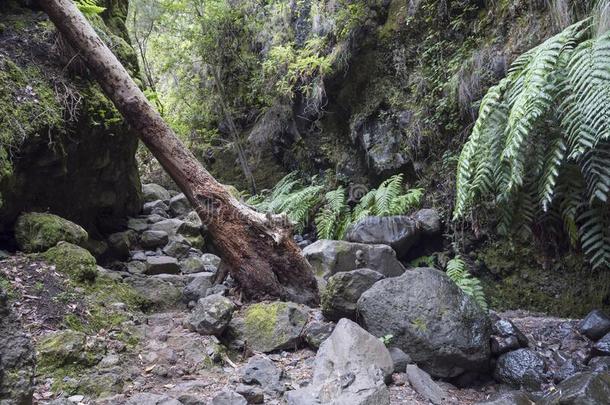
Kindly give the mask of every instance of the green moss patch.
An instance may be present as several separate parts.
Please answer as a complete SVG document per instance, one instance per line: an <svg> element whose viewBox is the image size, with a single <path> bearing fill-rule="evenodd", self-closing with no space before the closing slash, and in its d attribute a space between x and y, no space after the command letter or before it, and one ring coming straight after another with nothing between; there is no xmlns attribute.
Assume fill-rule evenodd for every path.
<svg viewBox="0 0 610 405"><path fill-rule="evenodd" d="M17 220L15 227L15 235L19 248L26 252L42 252L56 245L58 242L63 241L78 245L84 243L88 238L87 232L80 226L70 221L53 214L45 213L33 213L22 214Z"/></svg>
<svg viewBox="0 0 610 405"><path fill-rule="evenodd" d="M46 251L42 256L45 260L55 265L56 270L67 275L73 280L77 282L92 282L97 277L97 264L95 258L85 249L67 242L59 242L56 246Z"/></svg>

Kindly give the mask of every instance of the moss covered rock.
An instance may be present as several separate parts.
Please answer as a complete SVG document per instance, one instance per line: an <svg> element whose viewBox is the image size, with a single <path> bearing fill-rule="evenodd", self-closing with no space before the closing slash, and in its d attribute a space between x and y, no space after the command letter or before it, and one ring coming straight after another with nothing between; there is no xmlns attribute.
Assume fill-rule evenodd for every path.
<svg viewBox="0 0 610 405"><path fill-rule="evenodd" d="M79 282L95 280L98 272L95 258L86 250L74 244L66 242L60 242L54 247L43 253L42 256L45 260L55 265L58 271L67 275L73 280Z"/></svg>
<svg viewBox="0 0 610 405"><path fill-rule="evenodd" d="M15 225L15 238L20 249L26 252L42 252L56 245L58 242L63 241L78 245L82 244L87 240L88 236L87 232L80 226L70 221L53 214L32 212L20 215Z"/></svg>
<svg viewBox="0 0 610 405"><path fill-rule="evenodd" d="M68 329L68 330L59 331L46 336L37 344L38 360L39 366L44 369L48 368L53 369L76 364L87 366L92 366L101 360L100 353L88 350L87 345L87 336L83 333Z"/></svg>
<svg viewBox="0 0 610 405"><path fill-rule="evenodd" d="M230 338L245 343L248 347L261 352L271 352L284 349L295 349L301 341L301 335L309 318L310 308L305 306L289 302L267 302L254 304L242 310L239 314L234 316L229 326L228 334Z"/></svg>

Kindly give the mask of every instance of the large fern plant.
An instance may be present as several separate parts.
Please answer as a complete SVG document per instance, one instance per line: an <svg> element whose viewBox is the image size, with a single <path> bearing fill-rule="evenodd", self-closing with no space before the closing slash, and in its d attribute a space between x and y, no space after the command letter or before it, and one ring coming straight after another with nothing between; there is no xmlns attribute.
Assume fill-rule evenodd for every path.
<svg viewBox="0 0 610 405"><path fill-rule="evenodd" d="M457 195L454 212L455 220L482 206L493 208L500 214L498 229L501 233L508 233L516 227L528 227L547 218L561 218L567 232L574 243L578 242L594 268L607 267L610 263L610 237L608 197L610 190L610 33L594 34L592 19L588 19L573 25L522 55L514 62L506 78L488 91L481 104L478 119L459 159L457 175Z"/></svg>
<svg viewBox="0 0 610 405"><path fill-rule="evenodd" d="M488 310L488 306L483 288L479 280L471 275L466 264L462 258L459 255L448 261L446 268L446 274L465 294L470 296L482 309L486 311Z"/></svg>
<svg viewBox="0 0 610 405"><path fill-rule="evenodd" d="M377 188L369 191L363 196L355 206L351 207L348 202L349 192L343 187L329 190L324 184L316 184L315 178L311 185L305 185L300 179L297 173L292 173L284 177L268 194L254 196L246 201L260 211L276 213L285 213L294 225L297 232L302 232L314 222L318 239L342 239L349 225L367 216L378 216L399 215L419 206L423 195L423 189L405 189L402 174L390 177Z"/></svg>

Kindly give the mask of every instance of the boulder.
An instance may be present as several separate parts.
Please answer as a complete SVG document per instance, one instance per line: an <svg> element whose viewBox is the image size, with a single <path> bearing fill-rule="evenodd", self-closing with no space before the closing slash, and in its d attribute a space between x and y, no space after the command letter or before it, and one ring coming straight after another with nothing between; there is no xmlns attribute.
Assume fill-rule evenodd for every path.
<svg viewBox="0 0 610 405"><path fill-rule="evenodd" d="M401 263L396 259L396 254L392 248L386 245L377 245L354 243L344 241L324 240L319 240L303 249L303 254L312 266L316 275L327 279L336 273L350 271L360 268L370 268L380 273L386 277L393 277L401 275L405 270Z"/></svg>
<svg viewBox="0 0 610 405"><path fill-rule="evenodd" d="M167 216L167 212L169 209L168 205L164 201L160 200L156 200L154 201L148 202L143 205L142 212L145 215L150 215L154 214L156 215Z"/></svg>
<svg viewBox="0 0 610 405"><path fill-rule="evenodd" d="M46 367L59 368L66 365L77 364L87 366L91 366L97 363L101 360L101 356L86 350L86 334L68 329L45 335L37 345L38 356L38 363L40 367Z"/></svg>
<svg viewBox="0 0 610 405"><path fill-rule="evenodd" d="M330 337L322 344L316 356L314 367L313 381L309 387L291 391L286 394L287 403L291 405L303 405L331 403L357 405L389 405L389 392L384 381L389 379L393 370L393 364L390 354L382 342L355 323L347 319L341 319Z"/></svg>
<svg viewBox="0 0 610 405"><path fill-rule="evenodd" d="M29 335L24 332L20 322L10 310L7 294L0 288L0 404L31 404L34 387L35 356Z"/></svg>
<svg viewBox="0 0 610 405"><path fill-rule="evenodd" d="M179 217L184 216L189 213L192 209L190 203L184 194L180 193L170 199L169 204L170 211L173 216Z"/></svg>
<svg viewBox="0 0 610 405"><path fill-rule="evenodd" d="M143 248L148 249L154 249L165 246L168 242L169 238L168 234L164 231L154 230L148 230L143 232L140 238L140 243Z"/></svg>
<svg viewBox="0 0 610 405"><path fill-rule="evenodd" d="M130 251L137 241L137 234L132 230L125 231L114 233L108 236L107 240L108 248L108 253L112 256L110 257L120 260L124 260L130 257Z"/></svg>
<svg viewBox="0 0 610 405"><path fill-rule="evenodd" d="M382 217L372 216L368 216L349 226L346 235L346 240L351 242L373 244L382 244L391 246L399 257L405 256L409 251L419 240L421 231L418 228L415 220L407 216L386 216Z"/></svg>
<svg viewBox="0 0 610 405"><path fill-rule="evenodd" d="M151 277L133 276L123 280L129 285L139 294L140 298L144 301L145 305L159 310L175 308L183 306L182 291L183 287L178 286L173 282L157 277Z"/></svg>
<svg viewBox="0 0 610 405"><path fill-rule="evenodd" d="M542 384L546 367L544 358L532 350L528 349L519 349L499 356L494 372L494 378L498 381L518 388L523 387L533 390L539 389Z"/></svg>
<svg viewBox="0 0 610 405"><path fill-rule="evenodd" d="M500 393L493 396L489 399L484 401L478 402L474 405L533 405L535 404L525 392L521 391L508 391L510 392Z"/></svg>
<svg viewBox="0 0 610 405"><path fill-rule="evenodd" d="M126 269L129 273L138 275L145 274L146 272L147 267L146 263L142 262L143 261L133 260L135 261L131 261L126 264Z"/></svg>
<svg viewBox="0 0 610 405"><path fill-rule="evenodd" d="M130 229L136 232L140 233L145 231L149 228L148 222L146 218L129 218L127 224L128 229Z"/></svg>
<svg viewBox="0 0 610 405"><path fill-rule="evenodd" d="M225 390L217 394L211 401L211 405L247 405L247 400L241 395L235 392Z"/></svg>
<svg viewBox="0 0 610 405"><path fill-rule="evenodd" d="M46 261L55 265L57 271L66 275L75 281L82 282L95 280L98 273L97 264L95 258L86 250L76 245L66 242L59 242L56 246L43 253L42 256Z"/></svg>
<svg viewBox="0 0 610 405"><path fill-rule="evenodd" d="M170 194L168 190L161 186L153 183L147 184L142 184L142 196L143 202L148 202L158 200L170 200Z"/></svg>
<svg viewBox="0 0 610 405"><path fill-rule="evenodd" d="M235 306L232 301L227 298L220 295L211 295L200 299L188 318L187 323L190 330L195 331L203 335L214 335L218 336L222 334L230 322Z"/></svg>
<svg viewBox="0 0 610 405"><path fill-rule="evenodd" d="M191 274L209 271L204 262L200 257L196 256L192 256L184 259L180 262L180 266L182 274Z"/></svg>
<svg viewBox="0 0 610 405"><path fill-rule="evenodd" d="M247 400L248 404L260 404L264 403L265 397L264 392L260 387L242 384L236 387L236 392L241 395Z"/></svg>
<svg viewBox="0 0 610 405"><path fill-rule="evenodd" d="M197 302L200 299L207 296L207 292L213 285L215 277L214 273L197 273L197 277L196 277L190 282L186 285L183 291L184 301L188 303L188 302L193 301Z"/></svg>
<svg viewBox="0 0 610 405"><path fill-rule="evenodd" d="M610 333L608 333L605 335L594 344L592 350L593 354L597 356L601 355L604 356L610 356Z"/></svg>
<svg viewBox="0 0 610 405"><path fill-rule="evenodd" d="M178 259L185 258L188 254L191 248L191 244L187 239L180 235L176 235L171 237L167 245L163 249L163 253L169 256L174 257Z"/></svg>
<svg viewBox="0 0 610 405"><path fill-rule="evenodd" d="M233 316L226 334L228 338L244 342L253 350L266 353L284 349L294 349L301 341L301 335L308 321L310 309L303 305L290 302L265 302L251 305Z"/></svg>
<svg viewBox="0 0 610 405"><path fill-rule="evenodd" d="M602 338L605 334L610 333L610 318L600 310L593 310L579 323L578 328L579 332L583 334L593 340L597 340Z"/></svg>
<svg viewBox="0 0 610 405"><path fill-rule="evenodd" d="M282 369L278 368L273 361L266 357L258 355L250 358L248 362L240 371L241 380L246 384L261 386L265 393L272 396L280 395L284 393L285 389L281 381L283 374Z"/></svg>
<svg viewBox="0 0 610 405"><path fill-rule="evenodd" d="M412 363L411 357L405 353L400 349L396 347L390 347L389 350L393 363L395 373L401 373L405 372L408 365Z"/></svg>
<svg viewBox="0 0 610 405"><path fill-rule="evenodd" d="M422 209L417 211L412 217L416 222L418 228L421 232L423 237L434 237L440 235L442 228L441 220L439 212L435 209L431 209Z"/></svg>
<svg viewBox="0 0 610 405"><path fill-rule="evenodd" d="M440 386L433 381L429 374L419 368L417 365L409 364L406 368L407 376L412 387L418 393L426 400L435 405L442 405L447 400L447 394Z"/></svg>
<svg viewBox="0 0 610 405"><path fill-rule="evenodd" d="M494 314L495 319L492 324L491 350L493 355L499 355L514 350L528 346L528 339L511 321L499 318L498 316Z"/></svg>
<svg viewBox="0 0 610 405"><path fill-rule="evenodd" d="M303 333L303 336L308 345L315 349L319 348L322 343L330 336L336 326L335 323L327 321L319 310L314 309L311 313L310 319Z"/></svg>
<svg viewBox="0 0 610 405"><path fill-rule="evenodd" d="M78 245L84 244L88 238L87 232L80 226L70 221L53 214L32 212L22 214L18 217L14 227L15 237L19 249L27 253L38 252L42 252L56 245L58 242L63 241Z"/></svg>
<svg viewBox="0 0 610 405"><path fill-rule="evenodd" d="M573 359L568 359L553 373L553 379L554 383L558 384L562 381L576 374L584 369L583 365Z"/></svg>
<svg viewBox="0 0 610 405"><path fill-rule="evenodd" d="M338 273L330 277L326 287L321 297L321 306L324 316L330 320L337 321L342 318L348 318L354 320L357 318L356 304L361 295L378 281L384 278L382 274L370 269L358 269L350 271Z"/></svg>
<svg viewBox="0 0 610 405"><path fill-rule="evenodd" d="M170 219L165 219L155 223L150 226L150 230L161 231L166 232L169 236L173 236L177 233L179 228L181 227L184 222L182 220L175 218L168 218Z"/></svg>
<svg viewBox="0 0 610 405"><path fill-rule="evenodd" d="M606 405L610 403L610 373L605 372L599 373L583 373L577 374L565 380L557 386L555 390L536 403L540 405Z"/></svg>
<svg viewBox="0 0 610 405"><path fill-rule="evenodd" d="M441 271L430 268L417 268L406 271L402 276L379 281L358 299L357 307L366 329L377 337L392 336L392 344L405 352L424 370L433 376L444 378L456 377L467 371L484 372L488 367L490 355L489 343L491 326L486 314L469 296L465 294Z"/></svg>
<svg viewBox="0 0 610 405"><path fill-rule="evenodd" d="M171 257L167 256L148 256L146 262L146 274L150 275L163 274L180 274L180 267L176 258Z"/></svg>
<svg viewBox="0 0 610 405"><path fill-rule="evenodd" d="M588 364L589 369L593 372L601 372L610 371L610 357L606 356L603 356L599 357L595 357L590 360Z"/></svg>
<svg viewBox="0 0 610 405"><path fill-rule="evenodd" d="M210 266L211 267L218 268L220 264L221 260L218 256L208 253L206 253L201 256L201 258L203 262L206 267Z"/></svg>

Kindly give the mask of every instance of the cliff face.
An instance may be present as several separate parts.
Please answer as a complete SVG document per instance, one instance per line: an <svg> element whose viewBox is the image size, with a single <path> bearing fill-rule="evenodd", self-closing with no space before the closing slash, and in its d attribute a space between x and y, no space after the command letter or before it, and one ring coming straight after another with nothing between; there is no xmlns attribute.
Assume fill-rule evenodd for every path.
<svg viewBox="0 0 610 405"><path fill-rule="evenodd" d="M44 14L25 7L23 2L2 3L0 7L0 172L0 234L9 235L16 216L23 211L49 211L71 219L87 228L92 234L111 231L119 225L123 218L138 211L140 186L135 157L137 140L124 123L120 115L92 80ZM93 21L101 35L133 73L137 75L137 59L127 39L124 23L128 0L107 0L106 11Z"/></svg>

